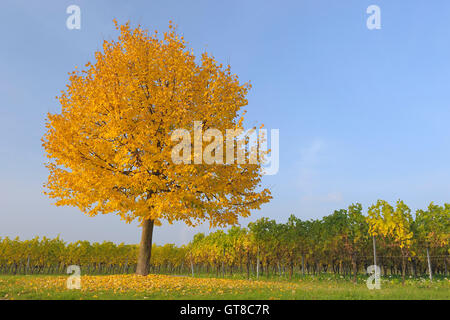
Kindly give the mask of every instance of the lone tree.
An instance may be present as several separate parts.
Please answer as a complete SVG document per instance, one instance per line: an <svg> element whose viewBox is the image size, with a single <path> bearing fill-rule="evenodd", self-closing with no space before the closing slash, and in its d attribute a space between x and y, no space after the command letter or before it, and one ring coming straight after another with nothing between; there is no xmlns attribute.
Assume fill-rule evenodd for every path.
<svg viewBox="0 0 450 320"><path fill-rule="evenodd" d="M217 160L211 164L174 163L171 150L178 144L171 137L174 131L181 128L194 132L194 121L201 121L204 129L213 128L225 133L227 129L242 130L241 108L247 104L246 95L251 85L239 83L237 76L231 74L230 67L219 64L208 53L203 53L198 61L171 24L161 40L156 31L151 35L140 27L131 28L129 24L121 25L114 21L120 35L116 41L103 41L103 52L95 52L95 63L86 63L86 70L71 72L67 89L58 97L62 107L61 114L48 114L47 131L42 140L49 161L46 165L49 171L45 194L56 200L55 204L75 206L88 215L115 213L128 223L137 219L142 227L142 233L136 274L148 275L150 266L153 226L160 225L162 220L170 222L183 221L191 227L207 220L212 227L237 224L239 216L248 217L251 209L257 209L271 198L270 190L261 188L262 169L261 161L254 163L220 164L224 154L217 135L209 147L199 150L208 153ZM232 151L236 152L249 146L249 140L235 136ZM200 152L193 146L194 156ZM244 142L238 147L237 141Z"/></svg>

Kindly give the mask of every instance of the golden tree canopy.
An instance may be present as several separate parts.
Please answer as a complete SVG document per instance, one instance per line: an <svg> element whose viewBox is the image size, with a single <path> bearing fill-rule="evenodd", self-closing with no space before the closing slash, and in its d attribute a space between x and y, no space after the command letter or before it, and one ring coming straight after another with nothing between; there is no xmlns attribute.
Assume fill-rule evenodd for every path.
<svg viewBox="0 0 450 320"><path fill-rule="evenodd" d="M86 63L86 70L70 72L69 83L59 98L62 108L61 114L48 114L47 131L43 139L43 145L47 153L49 174L45 193L56 200L56 205L69 205L77 207L88 215L116 213L128 222L137 218L140 222L149 219L159 224L164 218L170 222L181 220L191 226L208 219L212 227L237 223L238 216L248 216L251 209L256 209L271 198L269 190L260 188L262 173L260 164L175 164L171 158L171 150L177 142L171 141L171 135L178 127L193 131L194 121L202 121L203 129L215 128L223 132L227 129L242 129L241 108L247 104L246 95L250 85L239 83L237 76L231 74L229 65L225 68L205 52L196 63L195 56L186 47L185 41L176 32L173 26L159 39L156 32L151 35L139 26L133 29L129 24L119 25L115 22L120 34L117 41L103 41L103 52L95 52L95 63Z"/></svg>

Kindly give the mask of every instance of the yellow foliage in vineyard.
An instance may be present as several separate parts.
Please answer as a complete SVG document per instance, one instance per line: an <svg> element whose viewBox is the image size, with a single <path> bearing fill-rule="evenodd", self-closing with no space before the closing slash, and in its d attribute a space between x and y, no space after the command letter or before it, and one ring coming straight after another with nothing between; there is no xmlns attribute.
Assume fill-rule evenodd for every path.
<svg viewBox="0 0 450 320"><path fill-rule="evenodd" d="M213 274L220 276L235 274L245 275L249 278L262 276L266 277L287 275L331 273L347 275L353 274L355 282L358 272L366 273L365 268L373 262L371 234L377 237L377 264L382 268L382 274L422 275L428 273L430 263L435 274L447 274L449 258L450 205L438 206L431 203L427 211L418 210L414 219L405 204L399 200L395 209L386 202L378 201L376 205L370 207L368 216L363 215L361 204L351 205L319 220L303 221L292 215L285 224L264 218L250 224L247 228L233 227L226 231L221 230L205 235L199 232L188 245L182 246L167 244L163 246L153 245L150 266L151 273L167 273L183 275ZM121 244L117 245L111 242L93 243L82 241L66 244L60 238L50 239L45 238L22 241L18 239L0 238L0 273L6 274L29 273L64 273L69 264L80 265L82 274L113 274L134 272L137 264L138 246Z"/></svg>
<svg viewBox="0 0 450 320"><path fill-rule="evenodd" d="M296 285L288 282L277 282L237 280L210 278L196 278L162 275L149 275L145 277L141 277L137 275L112 275L108 276L81 276L81 292L88 292L105 291L109 290L118 293L133 291L154 293L159 292L163 292L170 296L171 293L184 294L190 294L207 295L213 292L215 294L225 294L230 293L237 294L260 289L273 289L274 292L291 291L296 289ZM58 277L35 277L28 279L21 278L15 286L31 288L38 291L41 288L52 289L59 291L67 291L67 277L62 276Z"/></svg>

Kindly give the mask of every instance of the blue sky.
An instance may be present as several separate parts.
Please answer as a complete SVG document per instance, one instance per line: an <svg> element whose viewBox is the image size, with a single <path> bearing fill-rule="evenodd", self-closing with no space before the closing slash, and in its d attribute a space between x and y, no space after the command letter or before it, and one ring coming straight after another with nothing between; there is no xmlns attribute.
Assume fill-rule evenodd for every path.
<svg viewBox="0 0 450 320"><path fill-rule="evenodd" d="M267 129L280 129L280 169L277 175L264 178L264 183L272 188L274 199L242 224L266 216L283 222L292 213L303 219L321 217L355 202L361 202L365 208L380 198L393 202L400 198L413 209L426 207L430 201L447 202L450 191L450 106L450 1L403 1L359 0L335 1L327 0L266 1L16 1L3 0L0 6L0 202L0 236L28 238L36 235L53 237L60 234L63 239L137 243L141 234L136 224L127 225L114 215L92 217L82 215L77 209L56 207L42 193L47 174L41 141L47 112L59 112L60 108L55 98L67 83L67 72L92 60L95 51L100 50L102 41L117 36L112 20L140 24L150 30L165 31L171 19L197 54L207 49L221 62L229 64L241 80L252 82L246 122L248 126L263 123ZM187 243L196 231L209 231L206 226L195 229L177 224L155 228L155 243ZM81 7L81 30L66 29L66 9L71 3ZM381 8L381 30L368 30L366 8L373 3Z"/></svg>

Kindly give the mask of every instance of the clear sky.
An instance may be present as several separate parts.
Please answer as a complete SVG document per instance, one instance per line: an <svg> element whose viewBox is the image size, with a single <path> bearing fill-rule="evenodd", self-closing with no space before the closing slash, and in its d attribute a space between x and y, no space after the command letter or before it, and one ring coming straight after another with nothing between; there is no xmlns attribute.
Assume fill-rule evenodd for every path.
<svg viewBox="0 0 450 320"><path fill-rule="evenodd" d="M94 52L101 49L102 40L117 37L112 20L140 25L151 30L165 31L172 19L197 55L207 49L221 62L229 64L241 80L252 82L246 122L248 126L263 123L267 129L280 129L280 169L277 175L264 178L264 183L272 188L273 200L241 224L266 216L283 222L292 213L303 219L318 218L360 201L365 208L380 198L393 202L400 198L413 209L426 207L431 200L441 204L450 199L450 1L314 0L274 1L95 1L33 1L1 0L0 9L0 236L30 238L36 235L53 237L59 234L66 241L83 240L137 243L141 234L136 224L126 224L114 215L87 217L73 207L56 207L42 193L47 171L43 165L45 159L41 141L47 112L60 112L60 106L55 98L67 83L67 72L92 60ZM190 228L177 224L155 228L155 243L187 243L196 231L208 231L208 227ZM81 9L81 30L69 30L66 26L66 7L76 3ZM381 30L368 30L366 9L373 3L381 8Z"/></svg>

